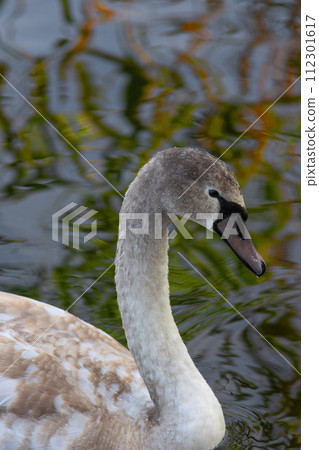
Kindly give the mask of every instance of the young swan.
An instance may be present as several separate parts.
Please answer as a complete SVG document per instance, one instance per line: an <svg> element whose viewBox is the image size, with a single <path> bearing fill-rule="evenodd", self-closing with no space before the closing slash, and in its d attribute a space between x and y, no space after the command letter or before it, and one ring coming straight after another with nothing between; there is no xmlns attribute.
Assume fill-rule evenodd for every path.
<svg viewBox="0 0 319 450"><path fill-rule="evenodd" d="M221 407L214 394L193 363L181 339L172 315L169 301L167 228L170 222L170 213L181 215L188 213L191 218L220 234L229 234L227 242L247 267L259 276L265 272L265 264L253 245L244 224L247 214L242 196L233 173L225 164L203 151L187 148L175 149L160 152L142 168L128 190L121 210L116 265L116 285L123 324L131 353L102 331L59 309L27 298L4 293L0 294L0 373L4 373L0 379L0 448L17 448L129 450L210 450L220 443L225 433L224 419ZM227 233L233 212L237 214L231 234ZM214 223L207 214L223 213ZM44 332L43 336L28 350L30 345Z"/></svg>

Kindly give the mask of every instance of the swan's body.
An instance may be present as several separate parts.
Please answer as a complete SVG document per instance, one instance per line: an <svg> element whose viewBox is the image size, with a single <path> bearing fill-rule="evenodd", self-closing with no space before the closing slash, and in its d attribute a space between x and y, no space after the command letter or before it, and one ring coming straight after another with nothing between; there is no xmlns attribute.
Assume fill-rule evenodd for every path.
<svg viewBox="0 0 319 450"><path fill-rule="evenodd" d="M0 374L6 372L0 379L0 449L28 449L167 450L211 450L222 440L225 430L222 409L214 394L194 365L180 337L171 312L169 301L167 239L168 213L192 213L195 221L203 223L202 219L195 218L195 212L212 213L231 208L245 216L245 206L233 173L224 165L205 152L191 149L170 149L155 156L139 173L127 192L121 212L116 268L116 281L119 305L128 342L132 354L105 333L71 315L51 306L26 298L4 293L0 294ZM250 242L236 237L228 243L244 262L259 276L265 271L264 263ZM126 225L127 213L149 213L149 234L138 234L133 230L141 225ZM58 316L62 316L27 352L23 353L33 341L39 337ZM154 226L161 212L163 235L159 238ZM213 162L214 164L184 196L178 198ZM207 189L216 189L223 194L218 198L207 195ZM223 219L214 231L220 232L226 223ZM6 370L19 357L18 361Z"/></svg>
<svg viewBox="0 0 319 450"><path fill-rule="evenodd" d="M0 414L0 446L1 450L26 449L52 449L60 450L68 448L92 449L143 448L136 445L131 447L129 441L134 439L133 431L138 421L144 422L140 412L145 408L145 420L147 416L147 408L151 407L150 397L131 355L126 349L102 331L59 309L27 298L10 294L0 293L0 320L4 321L0 330L0 372L4 372L14 361L22 355L19 361L0 378L0 410L5 407L5 413ZM52 328L42 336L37 343L24 354L32 342L60 316L62 316ZM121 434L122 427L126 428L126 438L119 447L113 437ZM104 429L112 429L112 433L105 434Z"/></svg>

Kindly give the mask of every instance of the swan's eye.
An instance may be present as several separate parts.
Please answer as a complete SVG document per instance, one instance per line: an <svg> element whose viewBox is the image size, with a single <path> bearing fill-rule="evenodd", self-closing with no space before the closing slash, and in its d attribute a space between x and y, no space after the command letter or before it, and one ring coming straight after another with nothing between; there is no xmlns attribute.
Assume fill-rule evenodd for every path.
<svg viewBox="0 0 319 450"><path fill-rule="evenodd" d="M209 190L208 192L211 197L215 198L219 197L219 195L218 191L217 191L213 189L209 189Z"/></svg>

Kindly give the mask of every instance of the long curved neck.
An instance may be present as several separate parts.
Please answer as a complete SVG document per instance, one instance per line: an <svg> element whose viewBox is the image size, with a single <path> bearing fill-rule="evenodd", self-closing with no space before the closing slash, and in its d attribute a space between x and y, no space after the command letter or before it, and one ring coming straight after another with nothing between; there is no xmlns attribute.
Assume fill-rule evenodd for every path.
<svg viewBox="0 0 319 450"><path fill-rule="evenodd" d="M153 242L141 237L120 242L118 246L118 256L123 254L117 265L117 279L118 301L129 347L134 357L140 372L148 388L158 414L170 403L172 398L176 399L179 393L177 388L183 385L181 378L188 377L189 373L198 374L190 357L182 341L172 315L169 300L169 290L167 278L167 241ZM120 277L125 276L126 284L122 284ZM186 392L179 392L184 396Z"/></svg>
<svg viewBox="0 0 319 450"><path fill-rule="evenodd" d="M123 204L120 217L120 237L126 235L126 239L119 239L117 251L116 280L119 307L129 347L134 357L141 375L145 382L155 406L154 419L160 423L166 421L174 431L182 424L198 424L198 428L203 430L203 421L208 420L207 429L215 426L210 422L217 417L223 422L220 406L213 393L194 365L180 336L172 314L169 299L168 270L168 246L167 233L168 219L163 219L163 236L160 240L154 233L154 212L159 212L156 200L150 201L131 185ZM124 214L129 212L149 212L149 234L132 234ZM196 427L191 431L196 433ZM148 191L151 198L153 193Z"/></svg>

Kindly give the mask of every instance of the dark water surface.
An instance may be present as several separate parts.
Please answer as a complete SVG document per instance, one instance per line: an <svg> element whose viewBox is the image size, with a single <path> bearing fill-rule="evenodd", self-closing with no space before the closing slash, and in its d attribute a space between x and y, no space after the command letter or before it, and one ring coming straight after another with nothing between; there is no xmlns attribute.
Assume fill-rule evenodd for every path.
<svg viewBox="0 0 319 450"><path fill-rule="evenodd" d="M245 0L135 1L1 0L0 5L0 71L69 142L64 141L7 83L0 79L0 175L1 195L0 224L0 289L36 298L66 309L114 261L121 197L79 156L75 148L123 194L136 172L155 151L172 146L202 147L218 157L299 77L299 2L286 0L279 2ZM186 226L195 239L186 241L180 234L172 240L170 254L170 282L173 312L183 337L199 369L212 387L223 406L227 423L227 434L220 449L299 449L299 360L300 232L299 223L300 201L299 178L300 91L298 82L222 156L235 168L249 211L248 225L257 248L267 262L268 270L260 280L247 270L218 238L207 242L204 230L192 223ZM71 312L103 329L125 344L115 293L112 268L72 307ZM98 232L95 238L75 249L52 240L51 215L72 201L97 211ZM258 331L254 329L190 267L177 255L179 250L202 274ZM286 362L269 344L282 354Z"/></svg>

